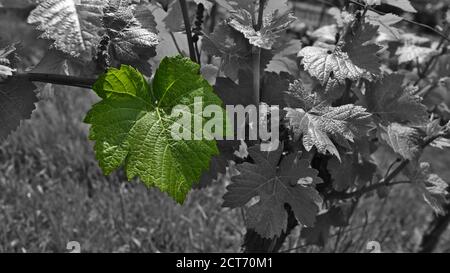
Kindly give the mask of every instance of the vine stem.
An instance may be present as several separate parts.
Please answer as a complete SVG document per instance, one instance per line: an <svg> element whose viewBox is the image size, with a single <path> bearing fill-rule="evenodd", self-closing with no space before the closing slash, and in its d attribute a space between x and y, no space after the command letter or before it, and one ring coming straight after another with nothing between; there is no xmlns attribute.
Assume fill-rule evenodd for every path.
<svg viewBox="0 0 450 273"><path fill-rule="evenodd" d="M92 78L84 78L71 76L54 74L36 73L17 73L13 77L31 81L36 82L49 83L53 84L69 86L85 88L91 89L94 84L98 79Z"/></svg>
<svg viewBox="0 0 450 273"><path fill-rule="evenodd" d="M405 159L396 168L383 179L379 183L369 186L357 191L348 193L334 192L325 197L328 199L337 199L342 200L349 199L360 196L364 194L378 189L382 187L388 187L401 184L405 184L412 183L408 181L390 182L394 179L409 165L410 161L411 160ZM444 133L446 134L439 134L435 136L430 137L426 138L421 146L421 150L429 146L433 142L437 139L442 137L446 138L450 137L450 134Z"/></svg>
<svg viewBox="0 0 450 273"><path fill-rule="evenodd" d="M261 76L261 48L255 46L254 45L252 49L253 79L253 89L255 104L257 107L260 103L260 98ZM264 9L266 0L259 0L258 19L257 23L255 26L255 30L258 31L262 28L263 22Z"/></svg>
<svg viewBox="0 0 450 273"><path fill-rule="evenodd" d="M335 192L331 194L326 198L330 199L337 199L342 200L351 199L376 190L383 187L389 187L402 184L409 184L412 182L410 181L397 181L399 182L394 182L386 184L387 183L380 182L364 188L358 191L348 193L342 192Z"/></svg>
<svg viewBox="0 0 450 273"><path fill-rule="evenodd" d="M260 103L260 95L261 75L260 67L261 61L261 50L259 47L253 46L252 51L253 71L253 89L255 104L257 107Z"/></svg>
<svg viewBox="0 0 450 273"><path fill-rule="evenodd" d="M413 24L429 30L433 32L442 38L448 41L450 41L450 38L436 29L432 27L425 24L419 23L415 21L407 19L402 17L402 20L411 24ZM369 10L383 16L384 15L388 14L375 9L371 7L368 7L368 11ZM354 0L349 0L350 3L357 5L361 7L366 7L366 5L358 2Z"/></svg>
<svg viewBox="0 0 450 273"><path fill-rule="evenodd" d="M189 50L190 57L193 62L198 62L196 56L196 52L194 46L193 38L192 35L192 31L189 16L186 0L179 0L180 6L182 11L185 27Z"/></svg>

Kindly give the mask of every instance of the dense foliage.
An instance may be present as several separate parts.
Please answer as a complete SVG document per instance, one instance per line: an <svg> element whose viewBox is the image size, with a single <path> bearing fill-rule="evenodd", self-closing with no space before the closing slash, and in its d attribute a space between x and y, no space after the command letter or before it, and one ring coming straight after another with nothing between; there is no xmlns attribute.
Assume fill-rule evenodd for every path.
<svg viewBox="0 0 450 273"><path fill-rule="evenodd" d="M85 122L91 126L90 139L94 141L96 157L105 175L123 167L129 180L138 177L145 185L157 187L182 204L192 188L211 186L226 175L232 177L223 201L224 208L245 208L247 232L244 244L248 251L277 251L285 238L298 223L303 227L301 236L310 244L323 245L331 226L344 226L353 212L349 206L367 194L387 195L390 187L405 183L416 190L437 214L448 215L448 184L432 171L432 165L419 159L427 146L450 149L450 109L436 94L447 92L450 78L449 54L450 12L447 6L439 7L441 16L437 26L426 26L411 19L411 14L418 12L408 0L324 1L320 17L314 26L294 12L297 8L297 1L213 0L108 0L68 0L14 1L0 0L1 7L32 6L27 22L43 33L39 37L49 40L49 50L37 66L21 71L16 50L17 44L0 44L0 141L6 139L35 109L41 82L93 89L101 99L87 114ZM211 105L268 105L280 111L280 146L273 152L260 151L264 141L230 140L173 140L169 129L176 121L169 114L180 103L194 109L197 97L203 98L204 107ZM178 50L179 56L160 56L170 42ZM174 33L186 32L187 46L180 46ZM157 18L154 14L159 8L168 12L166 18ZM430 31L426 36L414 34L416 26ZM385 154L384 159L375 156L381 149ZM392 13L381 12L387 7L394 8ZM325 17L333 23L324 25ZM248 131L255 125L246 123ZM200 122L209 120L200 116Z"/></svg>

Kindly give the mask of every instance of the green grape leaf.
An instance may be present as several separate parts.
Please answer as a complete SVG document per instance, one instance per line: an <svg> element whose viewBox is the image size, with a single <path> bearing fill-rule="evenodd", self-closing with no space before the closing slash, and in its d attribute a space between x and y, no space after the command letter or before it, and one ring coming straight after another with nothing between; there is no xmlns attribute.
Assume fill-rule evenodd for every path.
<svg viewBox="0 0 450 273"><path fill-rule="evenodd" d="M274 44L279 37L282 32L286 31L290 24L296 20L296 18L292 16L292 14L288 12L281 15L280 16L277 10L272 13L264 18L263 23L261 30L257 31L253 26L253 18L251 13L246 10L242 9L238 11L233 13L231 18L228 20L228 24L235 29L244 35L249 41L253 45L264 49L271 50Z"/></svg>
<svg viewBox="0 0 450 273"><path fill-rule="evenodd" d="M410 178L414 187L418 193L422 195L424 199L431 207L437 214L445 215L445 211L444 207L447 201L448 192L449 184L436 174L432 172L430 164L426 162L421 162L418 168L412 170L408 169L407 172L408 177Z"/></svg>
<svg viewBox="0 0 450 273"><path fill-rule="evenodd" d="M345 44L342 49L343 51L347 53L349 58L353 64L375 75L379 75L381 71L380 69L381 65L380 60L377 54L382 48L382 47L370 41L377 36L378 31L378 27L372 25L368 23L362 23L353 34L345 36Z"/></svg>
<svg viewBox="0 0 450 273"><path fill-rule="evenodd" d="M325 154L328 152L340 159L339 151L334 144L332 139L342 146L348 147L348 141L353 142L357 136L364 135L369 127L371 119L371 115L363 107L350 104L337 107L333 107L326 101L318 103L315 96L311 92L307 92L299 80L290 86L289 94L295 94L293 104L297 101L296 108L284 108L287 112L286 119L296 141L302 138L303 145L308 152L315 146L319 152Z"/></svg>
<svg viewBox="0 0 450 273"><path fill-rule="evenodd" d="M380 137L388 146L392 148L394 152L400 155L404 158L412 161L416 161L420 156L422 152L421 143L422 137L423 137L421 133L418 129L410 127L397 123L392 123L387 126L381 125L380 132Z"/></svg>
<svg viewBox="0 0 450 273"><path fill-rule="evenodd" d="M410 89L402 87L404 76L399 74L392 74L383 77L376 82L370 83L367 84L365 98L368 111L380 117L384 121L404 123L410 123L416 125L426 124L428 121L428 114L426 106L421 103L421 98L412 94Z"/></svg>
<svg viewBox="0 0 450 273"><path fill-rule="evenodd" d="M95 146L96 156L103 171L108 174L123 165L129 179L133 178L138 176L147 186L156 186L162 191L167 193L179 203L183 203L187 194L194 184L198 183L203 171L208 170L212 156L219 154L215 140L175 140L171 134L173 124L178 122L178 118L172 116L171 111L178 105L185 105L193 113L195 98L202 98L204 106L213 105L222 106L222 101L215 95L211 86L199 75L200 67L186 58L178 56L163 59L155 75L151 87L137 70L125 65L119 69L111 69L96 82L93 89L103 100L92 107L84 122L91 124L90 139L96 141ZM200 131L191 126L188 131L192 139L199 136ZM207 121L202 115L192 114L195 120ZM224 120L227 114L223 113Z"/></svg>
<svg viewBox="0 0 450 273"><path fill-rule="evenodd" d="M322 183L322 180L317 176L318 172L310 167L308 160L298 159L296 154L292 154L282 159L279 168L276 168L282 156L283 148L281 144L277 150L272 152L261 152L259 144L248 149L249 154L255 163L244 163L236 167L240 174L231 178L232 182L227 188L228 192L224 196L224 207L234 208L243 207L253 199L259 197L258 201L248 208L246 227L253 229L264 238L272 238L281 234L286 228L288 215L285 207L285 203L290 205L298 221L305 226L313 226L319 209L318 204L322 204L322 200L315 188L316 184Z"/></svg>
<svg viewBox="0 0 450 273"><path fill-rule="evenodd" d="M90 61L93 56L93 50L99 39L98 31L101 27L101 21L102 11L105 1L97 0L45 0L40 2L38 6L31 12L27 20L31 24L36 24L38 30L43 31L41 37L50 40L54 40L53 47L75 57L82 57Z"/></svg>
<svg viewBox="0 0 450 273"><path fill-rule="evenodd" d="M305 69L312 76L318 79L325 88L329 90L341 84L344 84L346 79L355 81L367 76L368 72L364 69L357 66L351 61L347 53L342 51L337 46L334 51L326 48L314 46L310 46L302 48L298 55L302 58L301 62Z"/></svg>

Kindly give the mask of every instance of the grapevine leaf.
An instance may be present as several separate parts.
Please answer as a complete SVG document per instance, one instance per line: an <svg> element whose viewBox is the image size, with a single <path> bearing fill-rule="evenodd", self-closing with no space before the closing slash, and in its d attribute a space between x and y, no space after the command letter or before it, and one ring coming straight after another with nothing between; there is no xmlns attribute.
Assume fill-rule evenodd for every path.
<svg viewBox="0 0 450 273"><path fill-rule="evenodd" d="M201 72L202 76L212 85L215 85L219 69L217 66L211 64L207 64L203 66L202 65Z"/></svg>
<svg viewBox="0 0 450 273"><path fill-rule="evenodd" d="M160 4L163 10L167 12L170 4L174 1L172 0L156 0L156 2Z"/></svg>
<svg viewBox="0 0 450 273"><path fill-rule="evenodd" d="M279 169L276 169L282 155L282 144L275 152L261 152L259 145L249 148L249 153L255 164L248 163L244 163L236 167L240 173L239 175L232 177L232 182L227 188L228 192L224 196L224 201L223 206L232 208L243 207L255 197L259 197L259 201L248 208L247 226L255 231L264 238L272 238L280 235L286 228L288 215L285 206L286 203L290 205L298 221L303 225L308 226L312 226L315 221L315 217L318 212L318 206L322 201L320 195L315 189L315 185L323 181L317 176L318 172L310 167L308 161L302 159L298 159L296 154L292 154L282 159Z"/></svg>
<svg viewBox="0 0 450 273"><path fill-rule="evenodd" d="M313 46L309 46L302 49L299 53L299 57L302 57L302 63L306 71L310 72L310 75L318 79L321 83L328 90L341 84L344 84L346 79L349 79L355 81L365 76L366 72L364 69L359 67L352 63L347 53L342 51L338 48L334 51L325 48Z"/></svg>
<svg viewBox="0 0 450 273"><path fill-rule="evenodd" d="M253 83L251 74L241 70L239 73L239 82L238 84L228 78L218 78L215 87L216 92L226 105L241 105L246 106L254 104L254 100L252 90ZM261 92L261 102L265 103L268 105L273 105L284 106L283 93L288 90L290 81L292 78L288 73L282 73L278 74L271 72L265 72L263 78L263 84Z"/></svg>
<svg viewBox="0 0 450 273"><path fill-rule="evenodd" d="M111 1L108 6L104 8L103 25L107 30L108 35L111 39L110 46L111 55L121 64L128 64L136 67L147 75L152 75L151 71L147 62L148 59L156 55L156 47L159 43L159 39L157 33L155 20L149 8L145 5L138 5L140 6L131 5L126 1Z"/></svg>
<svg viewBox="0 0 450 273"><path fill-rule="evenodd" d="M168 8L167 15L163 20L167 29L171 32L180 32L184 30L184 25L183 16L181 8L179 1L172 1Z"/></svg>
<svg viewBox="0 0 450 273"><path fill-rule="evenodd" d="M253 26L253 21L251 13L243 9L233 13L232 16L228 22L229 25L244 35L249 41L252 45L269 50L272 48L277 38L279 37L280 33L286 30L292 22L296 20L290 13L286 13L280 16L277 10L268 16L265 17L263 21L263 25L260 31L255 30Z"/></svg>
<svg viewBox="0 0 450 273"><path fill-rule="evenodd" d="M404 76L399 74L392 74L384 77L376 82L367 84L365 100L366 98L367 109L372 113L377 115L386 121L403 123L408 122L415 124L424 124L428 122L428 117L427 108L421 102L421 98L412 94L408 88L403 88L402 85L404 80Z"/></svg>
<svg viewBox="0 0 450 273"><path fill-rule="evenodd" d="M417 13L417 10L414 8L409 0L382 0L382 3L384 3L401 9L407 12L416 13Z"/></svg>
<svg viewBox="0 0 450 273"><path fill-rule="evenodd" d="M264 12L266 13L270 13L276 10L278 10L282 13L289 11L291 9L292 11L292 7L290 3L292 1L288 0L278 0L276 1L265 1L266 7L265 5Z"/></svg>
<svg viewBox="0 0 450 273"><path fill-rule="evenodd" d="M22 120L29 119L35 107L37 100L35 92L36 86L27 80L18 78L10 77L16 71L11 66L13 65L16 57L16 49L15 45L10 45L0 49L0 129L0 142L6 139L12 131L16 130Z"/></svg>
<svg viewBox="0 0 450 273"><path fill-rule="evenodd" d="M356 177L355 171L355 167L351 156L346 155L341 158L341 162L334 158L329 161L327 167L332 177L333 183L333 188L337 191L343 191L354 185Z"/></svg>
<svg viewBox="0 0 450 273"><path fill-rule="evenodd" d="M31 12L27 21L31 24L36 24L38 30L43 31L42 38L54 40L53 46L57 49L76 57L80 56L89 60L92 59L93 53L92 51L98 41L99 37L97 32L101 26L102 9L106 1L94 0L44 0Z"/></svg>
<svg viewBox="0 0 450 273"><path fill-rule="evenodd" d="M221 101L214 93L212 87L199 75L199 66L188 59L181 56L163 59L150 87L139 71L125 65L119 69L111 69L96 82L93 89L103 100L94 106L87 115L85 122L92 125L90 132L90 138L96 142L95 147L96 155L102 169L107 174L123 165L129 179L139 176L147 186L155 186L167 193L178 202L182 203L193 184L198 182L204 170L209 168L211 157L219 153L215 141L201 140L175 140L172 136L171 129L177 118L171 115L172 109L178 105L186 105L193 113L194 103L194 98L201 97L204 105L222 105ZM201 132L189 128L190 136L197 135ZM203 117L195 114L195 119L206 121Z"/></svg>
<svg viewBox="0 0 450 273"><path fill-rule="evenodd" d="M338 28L336 24L332 24L334 25L326 25L319 28L312 32L310 36L316 40L319 41L326 43L332 44L336 43L336 36L338 32Z"/></svg>
<svg viewBox="0 0 450 273"><path fill-rule="evenodd" d="M444 215L445 213L444 205L446 204L446 199L448 195L448 189L449 185L440 177L432 172L430 164L426 162L420 162L420 168L410 171L409 171L408 175L412 182L414 187L423 197L426 202L432 207L434 211L438 214Z"/></svg>
<svg viewBox="0 0 450 273"><path fill-rule="evenodd" d="M163 20L166 27L170 32L180 32L185 31L185 27L184 22L182 10L180 4L178 0L172 0L167 9L167 16ZM195 0L193 1L187 1L188 9L189 10L195 9L197 5L201 3L204 7L207 12L211 10L213 3L209 1L205 0ZM190 13L190 20L193 24L196 13Z"/></svg>
<svg viewBox="0 0 450 273"><path fill-rule="evenodd" d="M392 37L398 41L401 37L401 32L398 28L394 27L394 25L404 20L403 19L403 18L397 15L390 13L383 15L381 15L372 11L368 11L365 18L367 19L368 23L379 27L378 30L381 33L388 36L388 37Z"/></svg>
<svg viewBox="0 0 450 273"><path fill-rule="evenodd" d="M0 64L0 80L6 79L8 77L13 75L13 73L15 70L5 65Z"/></svg>
<svg viewBox="0 0 450 273"><path fill-rule="evenodd" d="M50 50L46 52L46 53L37 65L33 68L32 73L47 73L63 75L69 75L69 69L68 60L65 55L61 52L56 50Z"/></svg>
<svg viewBox="0 0 450 273"><path fill-rule="evenodd" d="M249 51L248 44L243 35L232 28L225 23L221 23L215 28L214 32L209 35L206 35L203 40L202 49L209 55L220 57L222 58L222 63L221 68L227 76L234 80L238 80L238 71L237 67L242 67L249 55Z"/></svg>
<svg viewBox="0 0 450 273"><path fill-rule="evenodd" d="M0 48L0 82L1 82L9 77L13 75L13 74L16 70L11 67L11 61L15 56L15 51L16 49L14 45L9 45L4 48Z"/></svg>
<svg viewBox="0 0 450 273"><path fill-rule="evenodd" d="M223 22L216 27L212 34L204 36L202 48L208 55L216 56L222 59L220 68L226 76L236 82L239 78L239 70L245 70L252 71L252 49L247 39L242 34L231 27L225 22ZM261 50L261 70L263 71L272 59L273 55L271 51L267 50Z"/></svg>
<svg viewBox="0 0 450 273"><path fill-rule="evenodd" d="M266 71L270 72L274 72L278 74L283 73L281 72L286 72L294 76L299 74L298 60L297 55L301 48L301 44L300 40L293 39L295 40L290 40L284 43L280 47L276 47L275 53L274 57L270 61L270 62L267 66Z"/></svg>
<svg viewBox="0 0 450 273"><path fill-rule="evenodd" d="M287 112L286 118L296 141L302 138L303 145L308 152L315 146L319 152L325 154L328 152L340 159L338 150L330 138L332 138L339 144L348 148L348 141L353 142L356 136L362 135L366 133L370 122L371 115L362 107L350 104L337 107L333 107L327 102L318 103L314 95L306 91L300 82L296 81L290 88L289 94L297 93L295 99L298 103L296 108L284 108Z"/></svg>
<svg viewBox="0 0 450 273"><path fill-rule="evenodd" d="M349 155L342 156L342 162L339 162L336 158L332 158L328 163L327 167L329 171L332 176L333 184L333 188L337 191L342 191L346 190L350 187L357 185L364 184L371 181L377 169L377 166L370 162L363 160L360 162L354 162L353 158Z"/></svg>
<svg viewBox="0 0 450 273"><path fill-rule="evenodd" d="M256 9L255 1L251 0L216 0L216 3L228 10L230 12L234 12L240 10L245 10L251 14L254 14Z"/></svg>
<svg viewBox="0 0 450 273"><path fill-rule="evenodd" d="M413 161L416 161L422 153L421 142L422 136L419 130L397 123L392 123L387 126L381 126L381 130L380 134L381 138L387 145L393 149L393 151L400 155L405 159Z"/></svg>
<svg viewBox="0 0 450 273"><path fill-rule="evenodd" d="M329 9L328 9L327 13L331 16L336 20L337 26L341 28L349 24L355 20L355 16L347 11L343 11L336 7L334 7Z"/></svg>
<svg viewBox="0 0 450 273"><path fill-rule="evenodd" d="M377 34L378 30L378 27L367 23L363 23L352 35L347 35L345 40L345 44L342 50L347 53L349 58L354 65L367 71L375 75L380 75L380 60L377 54L382 48L380 46L370 42Z"/></svg>
<svg viewBox="0 0 450 273"><path fill-rule="evenodd" d="M35 103L38 101L35 93L36 86L27 80L16 78L12 78L3 83L0 82L0 141L4 141L12 131L16 130L22 120L29 119L35 108Z"/></svg>
<svg viewBox="0 0 450 273"><path fill-rule="evenodd" d="M240 105L247 106L253 104L254 100L253 101L252 86L252 81L250 76L250 79L245 71L241 70L239 73L239 83L235 83L235 82L228 78L219 77L216 81L215 90L220 98L221 98L225 105Z"/></svg>
<svg viewBox="0 0 450 273"><path fill-rule="evenodd" d="M283 72L279 73L269 72L265 72L263 78L263 83L261 93L261 101L269 105L282 107L286 106L284 98L283 93L289 90L290 83L294 78L290 74Z"/></svg>
<svg viewBox="0 0 450 273"><path fill-rule="evenodd" d="M437 119L427 124L426 129L426 133L427 137L432 138L433 138L439 137L430 144L430 146L440 149L450 148L450 139L442 137L437 136L443 135L448 133L450 129L449 124L450 126L450 123L445 126L441 126L439 121L441 120Z"/></svg>
<svg viewBox="0 0 450 273"><path fill-rule="evenodd" d="M430 58L439 53L435 49L428 47L419 46L415 45L404 45L406 46L399 47L396 52L396 54L398 57L399 64L401 64L411 62L416 62L416 61L420 64L422 64Z"/></svg>

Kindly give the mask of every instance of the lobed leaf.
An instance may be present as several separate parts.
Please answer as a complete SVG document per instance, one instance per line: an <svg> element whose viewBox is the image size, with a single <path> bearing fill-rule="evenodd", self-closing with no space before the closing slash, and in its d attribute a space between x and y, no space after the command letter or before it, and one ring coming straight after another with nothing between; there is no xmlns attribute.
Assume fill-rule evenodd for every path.
<svg viewBox="0 0 450 273"><path fill-rule="evenodd" d="M328 152L340 159L338 150L332 140L332 138L340 145L347 147L349 141L353 142L356 136L365 134L371 122L371 116L363 107L350 104L337 107L332 107L329 101L321 101L316 94L314 94L304 88L300 81L296 81L290 87L288 93L291 103L295 108L284 108L287 112L286 117L288 124L294 135L294 140L302 139L303 145L308 152L315 146L319 152L325 154Z"/></svg>
<svg viewBox="0 0 450 273"><path fill-rule="evenodd" d="M263 24L260 30L255 30L254 25L252 14L246 10L242 9L234 12L228 22L229 25L244 35L245 38L249 40L250 44L265 49L270 50L273 46L280 33L286 30L292 22L296 20L290 13L286 13L280 16L277 10L268 16L264 17Z"/></svg>
<svg viewBox="0 0 450 273"><path fill-rule="evenodd" d="M187 105L193 114L194 97L201 97L205 106L210 105L222 105L221 100L215 95L211 86L201 76L199 72L199 66L188 59L179 56L163 59L150 86L139 72L131 67L123 65L120 70L116 69L111 69L97 81L93 89L103 100L92 107L86 117L85 122L92 125L90 132L90 139L96 141L95 148L97 158L103 171L107 174L120 167L124 167L128 178L132 179L138 176L148 186L154 186L167 193L179 203L183 203L187 194L194 184L198 183L203 172L209 168L212 156L219 154L215 141L201 140L176 140L172 138L171 129L177 118L171 116L172 109L178 105ZM200 134L193 126L189 129L192 136ZM194 115L204 121L208 120L200 116Z"/></svg>
<svg viewBox="0 0 450 273"><path fill-rule="evenodd" d="M285 207L285 203L290 205L298 221L303 225L308 226L312 226L315 221L315 217L318 212L318 206L322 201L321 197L314 187L317 184L322 183L322 180L317 176L318 172L310 167L308 161L302 159L298 159L296 155L292 154L282 159L281 160L283 147L281 145L275 152L261 152L259 145L249 148L248 152L255 163L244 163L236 167L240 173L239 175L232 177L232 182L227 188L228 192L224 196L224 201L223 206L232 208L243 207L253 199L258 196L259 200L248 209L247 226L255 231L264 238L272 238L280 235L286 228L288 215ZM276 168L281 159L280 168Z"/></svg>
<svg viewBox="0 0 450 273"><path fill-rule="evenodd" d="M301 62L305 69L312 76L318 79L323 86L326 86L326 90L336 87L340 84L344 84L346 79L355 81L366 76L366 72L364 69L357 66L351 61L347 53L343 52L337 48L335 51L329 50L330 49L314 46L309 46L304 48L299 52L298 56L302 58Z"/></svg>
<svg viewBox="0 0 450 273"><path fill-rule="evenodd" d="M388 146L392 148L394 152L402 156L402 158L414 161L418 160L422 152L421 144L422 136L419 130L414 128L409 127L398 123L392 123L387 126L381 126L381 130L380 134L381 138Z"/></svg>
<svg viewBox="0 0 450 273"><path fill-rule="evenodd" d="M432 172L430 164L426 162L421 162L418 169L413 170L408 172L408 175L411 180L414 187L418 193L422 195L424 199L437 214L445 215L445 211L444 207L447 202L448 190L449 184L440 177Z"/></svg>
<svg viewBox="0 0 450 273"><path fill-rule="evenodd" d="M403 88L404 76L399 74L392 74L384 77L376 82L367 84L365 98L368 111L379 116L382 120L392 122L407 123L417 125L428 123L428 114L426 106L421 103L421 98L412 94L409 88Z"/></svg>
<svg viewBox="0 0 450 273"><path fill-rule="evenodd" d="M101 26L101 22L102 10L106 1L94 0L44 0L32 11L27 19L28 23L37 25L37 29L43 31L42 38L53 40L53 46L57 49L76 57L80 56L89 60L93 57L93 50L99 39L98 31Z"/></svg>

